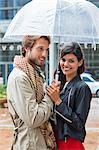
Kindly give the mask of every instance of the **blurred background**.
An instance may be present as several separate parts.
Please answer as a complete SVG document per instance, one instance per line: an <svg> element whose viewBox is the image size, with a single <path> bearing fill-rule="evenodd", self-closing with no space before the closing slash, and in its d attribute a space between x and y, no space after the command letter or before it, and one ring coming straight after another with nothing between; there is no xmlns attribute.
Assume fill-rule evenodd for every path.
<svg viewBox="0 0 99 150"><path fill-rule="evenodd" d="M15 15L19 9L27 3L31 1L32 0L0 0L0 83L6 84L7 82L7 78L9 74L13 67L13 58L15 54L19 54L20 52L21 47L21 43L15 41L13 42L3 42L3 40L2 39L6 31L8 26L10 23L12 19ZM82 45L85 49L84 51L86 60L86 69L89 73L93 74L95 79L99 80L99 60L98 62L99 54L99 44L91 45L93 44L87 43L81 43ZM48 81L49 76L48 78L49 62L49 57L48 60L46 62L46 77ZM99 0L89 0L98 7L99 7ZM57 47L57 43L54 43L54 48L56 52L56 55L57 55ZM56 68L55 64L54 63L54 68ZM56 58L55 62L57 60L57 56L56 57Z"/></svg>
<svg viewBox="0 0 99 150"><path fill-rule="evenodd" d="M16 41L12 42L13 41L7 42L3 42L3 40L2 39L12 19L20 8L24 6L27 3L31 1L32 0L0 0L0 149L6 150L10 150L12 140L13 130L12 132L13 125L11 121L10 115L9 115L7 107L6 95L6 91L7 79L9 74L13 68L13 59L15 55L16 54L20 54L21 44L21 43ZM86 150L99 150L99 44L95 44L95 45L88 43L81 43L81 44L84 49L85 58L86 62L86 74L82 75L82 79L88 84L91 89L93 96L90 113L87 122L86 126L87 130L87 134L86 138L85 143ZM57 57L58 51L58 43L54 43L53 47L55 51L54 68L56 68ZM49 69L49 55L46 61L46 78L48 84L49 82L49 73L48 75ZM99 0L88 0L97 6L98 8L99 6Z"/></svg>

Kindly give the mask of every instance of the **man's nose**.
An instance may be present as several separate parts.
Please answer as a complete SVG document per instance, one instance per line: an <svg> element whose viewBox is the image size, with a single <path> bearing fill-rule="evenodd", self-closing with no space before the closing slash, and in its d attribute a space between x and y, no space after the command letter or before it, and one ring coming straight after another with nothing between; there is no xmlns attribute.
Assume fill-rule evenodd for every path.
<svg viewBox="0 0 99 150"><path fill-rule="evenodd" d="M47 50L43 50L42 55L42 56L46 58L48 54L48 51Z"/></svg>

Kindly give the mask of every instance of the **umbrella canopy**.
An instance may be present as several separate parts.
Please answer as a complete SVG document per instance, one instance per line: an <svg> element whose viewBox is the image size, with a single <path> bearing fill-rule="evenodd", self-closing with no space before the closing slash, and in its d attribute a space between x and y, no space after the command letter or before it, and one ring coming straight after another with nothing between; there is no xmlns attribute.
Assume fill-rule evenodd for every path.
<svg viewBox="0 0 99 150"><path fill-rule="evenodd" d="M53 37L54 42L58 42L59 38L61 42L68 42L73 41L78 42L99 43L99 9L93 4L92 3L85 0L33 0L20 9L11 22L6 33L4 37L4 40L10 40L21 41L24 35L48 35Z"/></svg>

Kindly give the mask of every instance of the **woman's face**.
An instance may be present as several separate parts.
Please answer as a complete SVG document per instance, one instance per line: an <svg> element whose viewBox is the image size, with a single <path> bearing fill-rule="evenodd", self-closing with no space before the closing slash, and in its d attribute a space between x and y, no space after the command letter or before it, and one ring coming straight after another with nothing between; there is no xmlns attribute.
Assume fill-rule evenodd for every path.
<svg viewBox="0 0 99 150"><path fill-rule="evenodd" d="M77 57L73 54L67 54L61 58L60 61L60 66L62 71L64 75L66 75L67 78L71 79L77 75L77 73L78 67L82 65L82 61L78 62L78 61Z"/></svg>

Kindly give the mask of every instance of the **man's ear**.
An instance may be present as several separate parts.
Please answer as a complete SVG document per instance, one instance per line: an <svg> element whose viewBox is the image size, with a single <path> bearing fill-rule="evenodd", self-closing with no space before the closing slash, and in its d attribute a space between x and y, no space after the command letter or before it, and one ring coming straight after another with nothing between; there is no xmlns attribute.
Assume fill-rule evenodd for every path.
<svg viewBox="0 0 99 150"><path fill-rule="evenodd" d="M26 52L30 50L30 48L28 47L26 48L24 48Z"/></svg>

